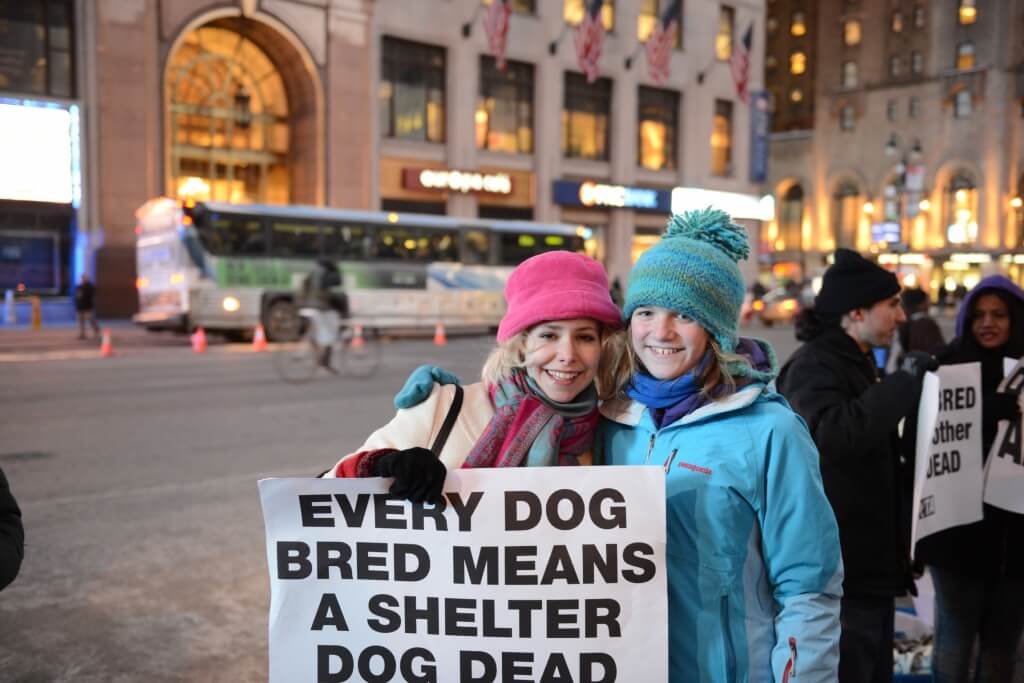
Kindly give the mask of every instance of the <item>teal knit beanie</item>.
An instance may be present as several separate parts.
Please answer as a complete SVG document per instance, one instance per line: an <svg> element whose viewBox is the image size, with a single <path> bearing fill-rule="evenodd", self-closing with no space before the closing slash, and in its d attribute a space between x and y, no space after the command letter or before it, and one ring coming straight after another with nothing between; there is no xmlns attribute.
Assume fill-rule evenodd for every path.
<svg viewBox="0 0 1024 683"><path fill-rule="evenodd" d="M672 215L661 240L641 255L631 272L625 298L624 315L627 322L636 308L643 306L656 306L670 309L697 322L717 341L723 352L732 353L736 347L738 322L745 291L744 280L736 262L749 256L749 244L744 228L733 223L727 212L710 208Z"/></svg>

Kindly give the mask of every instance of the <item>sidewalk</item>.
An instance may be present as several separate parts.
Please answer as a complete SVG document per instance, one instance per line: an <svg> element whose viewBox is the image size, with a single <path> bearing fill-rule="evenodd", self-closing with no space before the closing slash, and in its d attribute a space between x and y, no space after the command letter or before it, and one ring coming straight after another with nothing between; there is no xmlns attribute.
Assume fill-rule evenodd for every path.
<svg viewBox="0 0 1024 683"><path fill-rule="evenodd" d="M100 338L90 336L84 340L78 339L78 328L76 323L44 325L39 331L25 325L0 325L0 361L26 360L25 355L52 358L99 357ZM191 344L188 336L165 332L158 333L148 332L127 320L101 322L102 328L110 330L112 344L116 352L126 349L140 350L146 347L187 347ZM208 335L208 342L210 346L224 344L223 339L217 335Z"/></svg>

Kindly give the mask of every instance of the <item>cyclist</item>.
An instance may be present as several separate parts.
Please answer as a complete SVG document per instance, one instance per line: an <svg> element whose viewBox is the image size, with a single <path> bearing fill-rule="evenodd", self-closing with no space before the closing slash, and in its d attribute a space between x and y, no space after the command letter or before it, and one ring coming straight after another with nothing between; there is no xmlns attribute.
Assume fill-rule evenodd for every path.
<svg viewBox="0 0 1024 683"><path fill-rule="evenodd" d="M340 320L349 317L348 300L344 291L338 291L342 284L341 275L335 263L328 259L319 259L313 271L308 274L303 283L302 297L304 306L316 310L310 318L314 327L312 338L319 362L326 370L336 372L330 365L331 352L339 330Z"/></svg>

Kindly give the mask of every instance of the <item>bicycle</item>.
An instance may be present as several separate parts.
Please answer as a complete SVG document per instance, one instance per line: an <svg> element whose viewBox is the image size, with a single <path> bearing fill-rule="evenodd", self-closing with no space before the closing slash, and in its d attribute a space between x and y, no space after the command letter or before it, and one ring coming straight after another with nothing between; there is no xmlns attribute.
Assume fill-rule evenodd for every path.
<svg viewBox="0 0 1024 683"><path fill-rule="evenodd" d="M309 382L320 369L337 376L343 370L347 375L359 378L370 377L380 364L381 350L379 342L371 335L356 334L355 329L342 325L342 320L335 311L303 308L298 313L305 321L303 334L298 342L280 347L274 354L274 366L280 377L288 383L298 384Z"/></svg>

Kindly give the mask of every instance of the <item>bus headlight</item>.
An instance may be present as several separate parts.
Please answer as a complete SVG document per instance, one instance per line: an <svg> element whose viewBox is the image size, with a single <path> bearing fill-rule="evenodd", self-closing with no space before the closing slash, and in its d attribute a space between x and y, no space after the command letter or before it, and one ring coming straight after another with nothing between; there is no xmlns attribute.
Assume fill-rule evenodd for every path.
<svg viewBox="0 0 1024 683"><path fill-rule="evenodd" d="M230 312L234 312L239 310L240 306L240 302L236 297L230 296L226 296L222 302L222 306L225 311Z"/></svg>

